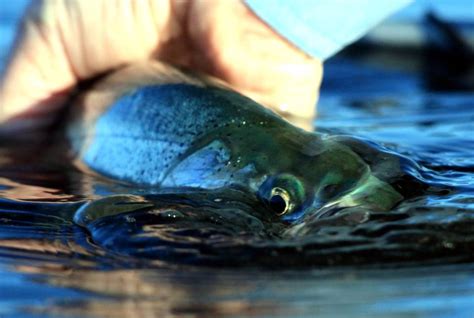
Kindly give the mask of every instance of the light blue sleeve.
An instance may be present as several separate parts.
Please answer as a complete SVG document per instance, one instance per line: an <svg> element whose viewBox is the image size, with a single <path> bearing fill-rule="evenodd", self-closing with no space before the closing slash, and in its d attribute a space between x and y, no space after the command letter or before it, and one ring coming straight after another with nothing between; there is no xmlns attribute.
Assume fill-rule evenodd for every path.
<svg viewBox="0 0 474 318"><path fill-rule="evenodd" d="M387 1L379 0L277 0L246 0L247 6L258 16L277 32L309 55L324 60L333 55L347 45L361 37L370 29L394 12L407 5L412 0L393 0Z"/></svg>

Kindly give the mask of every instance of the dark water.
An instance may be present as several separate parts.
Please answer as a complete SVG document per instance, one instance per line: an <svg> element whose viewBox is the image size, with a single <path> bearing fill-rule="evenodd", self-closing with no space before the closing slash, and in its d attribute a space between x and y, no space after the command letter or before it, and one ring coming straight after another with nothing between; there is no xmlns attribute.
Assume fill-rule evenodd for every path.
<svg viewBox="0 0 474 318"><path fill-rule="evenodd" d="M328 218L294 226L273 219L258 217L263 214L247 194L238 190L215 192L184 191L150 194L149 189L132 188L107 180L82 174L56 153L52 156L44 147L3 138L0 144L0 317L245 317L369 317L473 317L474 306L474 95L468 86L433 90L425 67L406 68L403 59L393 65L362 63L363 57L343 54L328 63L316 127L320 131L357 136L371 140L375 147L384 147L417 163L406 167L406 173L421 181L425 189L413 188L412 199L406 200L387 213L354 214ZM83 202L118 193L141 194L155 205L126 207L131 212L107 217L92 223L87 230L74 224L73 215ZM415 55L407 58L426 60L426 56Z"/></svg>

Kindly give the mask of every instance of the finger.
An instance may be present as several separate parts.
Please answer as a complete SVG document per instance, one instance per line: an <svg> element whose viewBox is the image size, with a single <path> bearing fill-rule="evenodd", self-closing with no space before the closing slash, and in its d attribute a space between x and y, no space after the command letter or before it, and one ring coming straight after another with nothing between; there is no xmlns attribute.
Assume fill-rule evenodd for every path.
<svg viewBox="0 0 474 318"><path fill-rule="evenodd" d="M318 60L309 57L278 34L257 17L242 3L238 1L215 1L215 3L195 1L191 7L190 23L193 27L190 31L191 39L202 54L194 54L197 58L193 67L209 73L226 81L236 90L277 111L286 117L305 119L311 121L315 114L316 104L322 73L322 63Z"/></svg>
<svg viewBox="0 0 474 318"><path fill-rule="evenodd" d="M104 72L135 61L144 60L158 54L159 48L171 38L180 32L179 25L172 24L170 1L147 1L119 0L115 1L97 0L37 1L29 11L25 18L0 87L0 123L15 118L30 118L49 114L63 104L69 93L79 81L91 78Z"/></svg>
<svg viewBox="0 0 474 318"><path fill-rule="evenodd" d="M36 2L29 10L23 22L3 78L0 84L0 122L17 117L31 117L51 110L64 100L66 91L75 85L75 77L72 73L61 42L54 30L56 22L51 18L48 25L40 23L37 13L42 8L42 4ZM33 107L31 113L26 111Z"/></svg>

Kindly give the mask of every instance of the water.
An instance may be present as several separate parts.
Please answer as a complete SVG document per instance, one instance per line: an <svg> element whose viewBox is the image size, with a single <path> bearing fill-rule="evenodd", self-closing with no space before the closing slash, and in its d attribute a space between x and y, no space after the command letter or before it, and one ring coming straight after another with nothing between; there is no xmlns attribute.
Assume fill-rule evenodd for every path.
<svg viewBox="0 0 474 318"><path fill-rule="evenodd" d="M72 223L72 214L85 199L97 199L112 191L126 193L132 190L114 182L81 174L61 157L61 153L52 155L43 148L4 139L0 141L0 292L0 317L134 317L138 316L201 317L369 317L472 317L474 293L474 94L464 87L446 92L431 89L423 67L406 68L403 59L387 68L373 62L366 64L362 56L342 55L327 64L316 129L353 135L368 139L416 162L420 166L408 172L430 187L387 213L373 213L367 222L341 218L311 223L295 235L285 236L287 228L274 220L260 220L252 215L256 208L246 194L238 191L217 193L154 194L151 198L156 202L151 215L146 208L133 214L109 216L106 222L95 222L88 231ZM415 54L409 61L425 58Z"/></svg>

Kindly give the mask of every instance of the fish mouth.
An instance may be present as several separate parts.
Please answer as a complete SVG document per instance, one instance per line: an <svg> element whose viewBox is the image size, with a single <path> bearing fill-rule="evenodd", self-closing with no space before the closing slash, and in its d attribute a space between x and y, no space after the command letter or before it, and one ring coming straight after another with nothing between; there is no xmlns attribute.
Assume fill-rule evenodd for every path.
<svg viewBox="0 0 474 318"><path fill-rule="evenodd" d="M306 207L303 207L297 211L287 215L282 215L282 220L286 222L293 223L300 221L304 221L309 218L314 219L319 219L329 217L335 215L335 214L347 207L337 205L339 204L340 200L324 203L316 200Z"/></svg>
<svg viewBox="0 0 474 318"><path fill-rule="evenodd" d="M283 237L292 239L305 237L308 235L313 235L319 232L323 227L340 226L354 226L369 221L372 213L378 211L364 202L357 202L353 197L352 192L330 201L323 203L316 201L310 206L298 213L298 217L290 221L291 225L283 232Z"/></svg>
<svg viewBox="0 0 474 318"><path fill-rule="evenodd" d="M324 204L318 203L314 204L310 207L309 207L298 213L299 219L304 218L303 221L307 219L315 220L327 218L331 217L336 215L342 211L344 211L349 208L356 207L360 207L363 205L356 205L358 204L350 205L345 205L342 198L337 200L328 202Z"/></svg>
<svg viewBox="0 0 474 318"><path fill-rule="evenodd" d="M340 202L331 202L315 210L311 214L313 219L321 219L331 217L348 208L347 206L341 206L337 204Z"/></svg>

